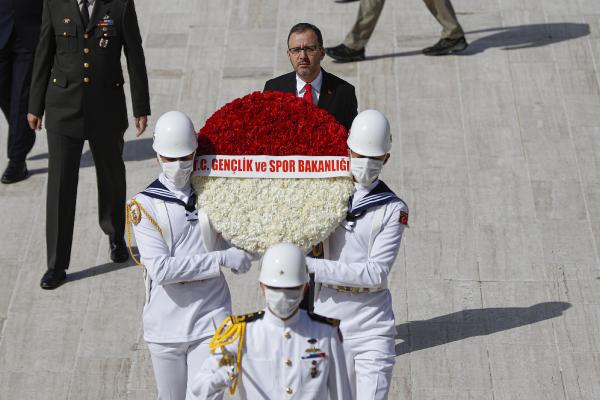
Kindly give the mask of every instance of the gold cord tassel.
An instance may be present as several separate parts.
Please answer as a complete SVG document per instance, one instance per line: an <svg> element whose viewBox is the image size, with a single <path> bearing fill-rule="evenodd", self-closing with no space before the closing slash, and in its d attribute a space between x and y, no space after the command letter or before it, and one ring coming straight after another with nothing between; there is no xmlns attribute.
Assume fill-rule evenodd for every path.
<svg viewBox="0 0 600 400"><path fill-rule="evenodd" d="M233 355L225 349L225 346L233 343L238 339L238 347L237 356L235 361L237 376L232 378L233 384L229 389L230 393L234 394L237 388L239 377L241 370L243 343L245 336L246 321L234 321L231 316L223 321L217 329L209 344L211 354L214 354L217 348L221 349L223 356L219 363L220 366L229 365L233 365Z"/></svg>

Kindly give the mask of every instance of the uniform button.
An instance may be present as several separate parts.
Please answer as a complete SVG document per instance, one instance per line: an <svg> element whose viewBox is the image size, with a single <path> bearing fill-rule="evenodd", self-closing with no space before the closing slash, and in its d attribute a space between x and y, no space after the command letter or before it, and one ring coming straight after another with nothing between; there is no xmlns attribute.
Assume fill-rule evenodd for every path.
<svg viewBox="0 0 600 400"><path fill-rule="evenodd" d="M85 33L84 36L85 39L88 39L89 38L89 34Z"/></svg>
<svg viewBox="0 0 600 400"><path fill-rule="evenodd" d="M283 335L284 335L285 338L290 339L291 337L291 333L290 335L289 331L285 331Z"/></svg>
<svg viewBox="0 0 600 400"><path fill-rule="evenodd" d="M285 366L286 365L289 367L293 366L292 365L292 361L289 359L288 358L285 362Z"/></svg>
<svg viewBox="0 0 600 400"><path fill-rule="evenodd" d="M90 67L90 64L86 62L83 64L84 68L86 68L86 69Z"/></svg>
<svg viewBox="0 0 600 400"><path fill-rule="evenodd" d="M84 48L84 53L87 54L91 51L90 50L89 48Z"/></svg>
<svg viewBox="0 0 600 400"><path fill-rule="evenodd" d="M291 387L287 387L286 389L286 393L290 395L294 392L293 391Z"/></svg>
<svg viewBox="0 0 600 400"><path fill-rule="evenodd" d="M88 77L84 77L83 81L86 83L89 83L90 82L90 78Z"/></svg>
<svg viewBox="0 0 600 400"><path fill-rule="evenodd" d="M63 35L64 36L66 37L67 36L67 32L64 32Z"/></svg>
<svg viewBox="0 0 600 400"><path fill-rule="evenodd" d="M56 83L57 81L57 80L55 77L53 80L53 83Z"/></svg>

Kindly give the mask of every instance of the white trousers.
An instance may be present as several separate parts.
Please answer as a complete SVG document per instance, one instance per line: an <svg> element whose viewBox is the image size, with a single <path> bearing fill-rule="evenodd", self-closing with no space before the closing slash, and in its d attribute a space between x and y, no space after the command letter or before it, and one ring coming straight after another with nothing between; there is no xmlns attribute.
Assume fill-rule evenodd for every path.
<svg viewBox="0 0 600 400"><path fill-rule="evenodd" d="M192 399L191 388L188 391L188 382L192 383L193 377L197 374L205 360L210 356L209 346L210 336L193 342L177 343L148 343L148 347L150 352L158 391L158 400L187 400Z"/></svg>
<svg viewBox="0 0 600 400"><path fill-rule="evenodd" d="M383 400L387 399L391 381L395 359L395 347L394 338L390 336L367 336L369 337L344 339L343 344L348 375L350 380L353 399L360 400Z"/></svg>

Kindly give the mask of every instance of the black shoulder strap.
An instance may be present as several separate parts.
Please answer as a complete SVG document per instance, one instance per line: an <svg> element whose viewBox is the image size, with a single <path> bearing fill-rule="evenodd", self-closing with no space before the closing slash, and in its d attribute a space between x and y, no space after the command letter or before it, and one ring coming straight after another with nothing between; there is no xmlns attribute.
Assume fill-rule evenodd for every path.
<svg viewBox="0 0 600 400"><path fill-rule="evenodd" d="M235 324L245 322L251 322L257 320L262 319L264 315L264 311L257 311L259 312L250 313L242 315L234 316L231 317L233 323Z"/></svg>
<svg viewBox="0 0 600 400"><path fill-rule="evenodd" d="M340 320L329 318L313 313L308 313L308 317L309 316L311 320L330 325L335 327L339 327L340 321Z"/></svg>

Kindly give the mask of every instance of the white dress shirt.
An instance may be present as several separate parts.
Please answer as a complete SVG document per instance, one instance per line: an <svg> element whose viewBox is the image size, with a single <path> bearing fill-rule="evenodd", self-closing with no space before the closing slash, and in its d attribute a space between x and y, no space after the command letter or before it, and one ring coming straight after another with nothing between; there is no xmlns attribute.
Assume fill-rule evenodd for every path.
<svg viewBox="0 0 600 400"><path fill-rule="evenodd" d="M152 282L149 301L145 304L143 313L144 339L149 342L162 343L172 343L187 342L213 335L217 324L232 312L229 289L219 265L218 256L215 251L207 252L198 221L187 221L185 207L172 202L165 202L172 232L172 252L158 230L143 214L139 223L133 227L142 262ZM139 193L134 197L153 219L158 222L155 199ZM161 174L158 180L179 199L186 203L191 193L191 186L186 186L182 191L176 188ZM226 242L218 235L218 249L226 247Z"/></svg>
<svg viewBox="0 0 600 400"><path fill-rule="evenodd" d="M329 259L325 260L307 258L310 270L314 270L316 283L364 288L375 288L386 287L388 276L399 251L401 239L405 226L400 221L400 211L409 212L405 203L399 200L386 204L382 228L374 241L370 256L368 252L374 209L369 210L352 226L344 221L329 238ZM322 287L315 297L314 309L317 314L341 320L340 327L345 338L356 338L375 335L396 335L390 290L387 289L370 293L360 293L356 294L339 292L332 288ZM378 184L378 180L368 187L358 186L353 198L353 205L356 204Z"/></svg>
<svg viewBox="0 0 600 400"><path fill-rule="evenodd" d="M323 78L323 73L320 69L318 76L310 83L312 87L312 92L313 104L318 104L318 102L321 90ZM304 82L296 73L297 97L303 97L305 92L305 86L308 82Z"/></svg>
<svg viewBox="0 0 600 400"><path fill-rule="evenodd" d="M95 0L88 0L88 10L90 18L91 20L91 18L95 3ZM83 6L84 0L78 0L78 3L80 11L82 10Z"/></svg>
<svg viewBox="0 0 600 400"><path fill-rule="evenodd" d="M241 399L256 400L260 399L327 400L346 400L351 398L343 351L337 327L310 319L305 310L300 310L286 321L282 320L273 314L266 307L264 317L247 323L242 358L242 372L239 377L238 391ZM226 374L220 374L226 367L218 367L222 354L218 351L205 362L201 371L194 379L192 390L197 399L219 399L230 382ZM227 351L237 354L237 342L227 346ZM311 352L325 353L316 358L308 358ZM311 376L311 368L316 368L316 372Z"/></svg>

